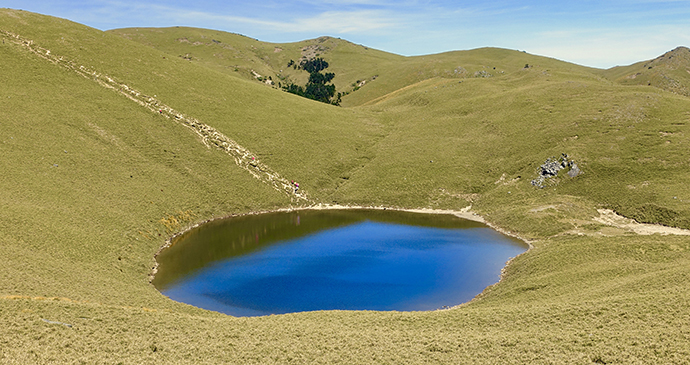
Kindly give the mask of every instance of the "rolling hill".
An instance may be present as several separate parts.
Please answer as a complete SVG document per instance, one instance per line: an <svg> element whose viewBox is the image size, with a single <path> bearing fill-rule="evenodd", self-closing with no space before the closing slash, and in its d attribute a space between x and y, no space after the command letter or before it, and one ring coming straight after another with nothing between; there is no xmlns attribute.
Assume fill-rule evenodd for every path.
<svg viewBox="0 0 690 365"><path fill-rule="evenodd" d="M356 106L421 81L435 77L462 79L466 78L499 76L518 71L527 64L539 62L543 67L585 71L587 68L555 60L529 55L523 52L492 48L452 52L428 56L406 57L380 51L340 39L325 37L293 43L277 44L263 42L240 35L210 30L181 27L168 28L133 28L108 31L182 59L249 80L263 82L269 76L276 87L279 82L289 80L299 84L306 84L308 73L287 66L291 60L296 61L311 57L322 57L331 64L327 71L336 73L334 82L339 92L347 95L344 99L344 106Z"/></svg>
<svg viewBox="0 0 690 365"><path fill-rule="evenodd" d="M640 222L690 229L689 149L688 49L678 48L654 60L608 70L593 69L511 50L488 48L407 58L328 37L287 44L270 44L235 34L193 28L133 28L103 32L68 20L4 8L0 12L0 84L0 167L0 253L4 260L0 275L0 361L4 363L451 363L682 363L690 359L690 311L687 307L690 247L687 235L640 235L605 208ZM507 265L501 281L468 303L452 309L429 312L324 311L254 318L234 318L171 301L149 284L156 265L154 256L171 236L193 225L218 217L329 204L447 210L471 209L496 228L527 240L533 247ZM288 61L317 55L328 60L337 90L346 94L341 107L310 101L267 85L265 80L306 82L306 73L287 68ZM582 172L571 177L563 170L534 187L546 159L566 154ZM295 196L284 184L296 179L304 192Z"/></svg>
<svg viewBox="0 0 690 365"><path fill-rule="evenodd" d="M664 89L683 96L690 96L690 50L686 47L678 47L652 60L640 62L629 66L617 67L603 71L603 75L620 83L626 85L644 85L653 86Z"/></svg>

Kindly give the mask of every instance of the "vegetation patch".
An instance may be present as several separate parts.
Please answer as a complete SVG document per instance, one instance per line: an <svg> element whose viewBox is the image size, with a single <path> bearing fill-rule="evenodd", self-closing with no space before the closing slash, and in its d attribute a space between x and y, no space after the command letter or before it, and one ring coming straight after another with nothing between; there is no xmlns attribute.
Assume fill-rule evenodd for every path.
<svg viewBox="0 0 690 365"><path fill-rule="evenodd" d="M336 74L330 72L322 73L329 65L326 61L321 58L315 58L301 61L298 66L292 59L288 64L287 67L293 66L306 71L309 73L309 79L305 87L299 86L292 83L288 83L283 86L283 90L306 98L335 105L339 105L341 100L341 94L338 93L337 98L333 99L336 89L335 85L330 84Z"/></svg>

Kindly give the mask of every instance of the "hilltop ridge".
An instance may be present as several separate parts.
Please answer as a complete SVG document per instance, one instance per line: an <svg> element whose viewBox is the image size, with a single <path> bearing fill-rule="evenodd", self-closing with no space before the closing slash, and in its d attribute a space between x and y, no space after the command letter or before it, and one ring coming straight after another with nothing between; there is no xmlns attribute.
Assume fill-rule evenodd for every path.
<svg viewBox="0 0 690 365"><path fill-rule="evenodd" d="M354 95L344 97L352 105L357 105L414 83L433 77L443 77L458 78L499 76L505 73L507 68L518 70L530 62L542 64L546 67L579 68L583 70L587 68L560 61L516 51L494 48L483 48L467 51L456 51L433 55L406 57L373 49L337 38L323 37L291 43L268 43L231 33L201 29L181 27L166 28L128 28L108 31L175 56L246 79L264 82L271 78L270 84L277 85L284 79L305 83L306 75L287 66L290 60L297 62L301 59L319 57L325 58L331 65L329 70L336 73L335 83L339 92ZM371 91L368 85L382 84ZM365 92L355 94L359 89Z"/></svg>
<svg viewBox="0 0 690 365"><path fill-rule="evenodd" d="M676 93L687 96L690 91L690 75L683 72L690 69L687 47L679 47L653 60L640 62L633 65L616 67L606 70L595 69L545 57L531 55L524 52L495 48L481 48L464 51L454 51L437 54L407 57L376 50L340 39L326 36L292 43L267 43L245 36L226 32L184 27L165 28L127 28L107 31L168 53L229 74L279 87L285 82L306 83L307 75L294 70L287 66L290 60L297 62L301 59L319 57L325 58L332 67L328 70L336 73L334 81L338 92L344 94L343 106L361 105L413 84L433 77L460 78L503 76L508 72L517 72L526 65L537 65L545 69L598 74L625 85L651 85Z"/></svg>
<svg viewBox="0 0 690 365"><path fill-rule="evenodd" d="M624 85L644 85L657 87L684 96L690 96L690 49L686 47L680 46L652 60L639 62L628 66L615 67L605 71L601 74Z"/></svg>

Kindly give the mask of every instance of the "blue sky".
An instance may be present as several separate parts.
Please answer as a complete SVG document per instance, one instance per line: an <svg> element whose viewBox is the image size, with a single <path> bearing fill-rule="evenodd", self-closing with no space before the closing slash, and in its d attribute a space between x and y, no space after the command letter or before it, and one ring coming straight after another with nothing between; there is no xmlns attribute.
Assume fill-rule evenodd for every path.
<svg viewBox="0 0 690 365"><path fill-rule="evenodd" d="M403 55L416 55L477 48L487 46L524 50L530 53L552 57L583 65L604 68L651 59L681 45L690 46L690 0L627 0L561 2L534 0L515 1L375 0L262 0L251 2L207 0L153 0L144 2L127 0L2 0L0 6L31 11L65 18L103 30L126 27L192 26L233 32L270 42L291 42L326 35L338 37L374 48Z"/></svg>

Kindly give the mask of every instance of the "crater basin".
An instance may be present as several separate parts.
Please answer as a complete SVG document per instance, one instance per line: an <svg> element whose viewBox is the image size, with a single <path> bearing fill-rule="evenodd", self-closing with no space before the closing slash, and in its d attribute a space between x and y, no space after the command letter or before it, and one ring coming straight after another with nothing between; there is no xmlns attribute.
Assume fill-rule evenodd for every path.
<svg viewBox="0 0 690 365"><path fill-rule="evenodd" d="M164 294L177 301L235 316L256 316L318 310L373 310L422 311L445 308L466 302L500 279L501 270L509 259L527 250L525 242L504 235L480 223L461 219L453 215L423 214L386 210L303 210L236 217L206 223L175 238L172 245L158 254L159 269L152 283Z"/></svg>

